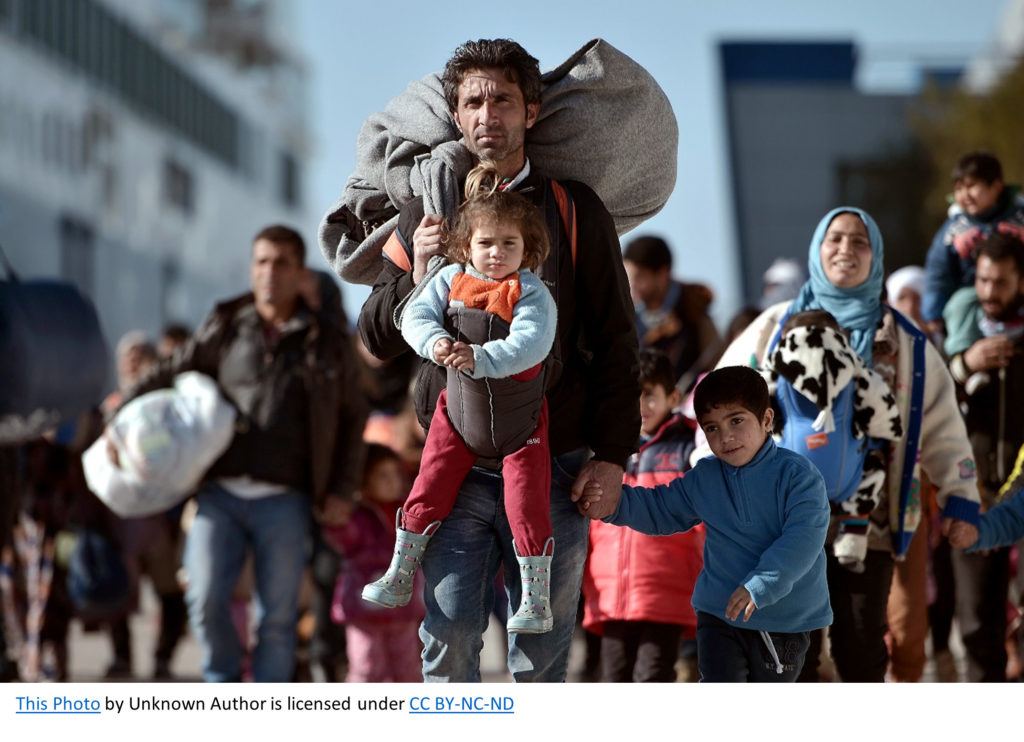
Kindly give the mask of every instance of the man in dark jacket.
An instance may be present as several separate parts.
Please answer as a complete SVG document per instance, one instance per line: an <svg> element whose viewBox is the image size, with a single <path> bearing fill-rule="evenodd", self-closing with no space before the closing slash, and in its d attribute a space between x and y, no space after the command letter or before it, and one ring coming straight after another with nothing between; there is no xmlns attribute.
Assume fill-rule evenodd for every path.
<svg viewBox="0 0 1024 742"><path fill-rule="evenodd" d="M357 357L340 312L313 311L302 297L302 287L310 283L304 264L305 248L301 235L285 226L270 226L254 237L251 267L252 293L219 304L184 346L162 362L127 393L128 398L169 385L176 374L193 369L213 377L238 411L235 436L229 448L209 469L197 495L198 510L186 542L184 564L188 579L186 596L192 627L203 648L203 673L207 681L239 681L243 649L230 615L231 593L251 547L260 620L252 665L254 681L289 682L293 674L300 579L308 556L311 514L327 525L344 523L351 508L350 501L361 475L362 431L366 416L365 402L358 386Z"/></svg>
<svg viewBox="0 0 1024 742"><path fill-rule="evenodd" d="M983 241L978 248L974 287L961 289L952 296L943 311L948 332L945 347L950 357L950 370L966 403L966 423L978 468L978 479L985 509L993 507L996 495L1013 470L1015 457L1024 441L1024 311L1024 242L1008 234L996 232ZM1005 681L1007 658L1005 647L1006 609L1010 568L1007 548L981 553L966 553L955 549L952 554L956 597L956 616L967 655L967 680L972 681Z"/></svg>
<svg viewBox="0 0 1024 742"><path fill-rule="evenodd" d="M554 630L543 634L509 636L508 668L517 681L559 681L565 678L587 546L588 523L575 504L587 482L594 481L606 492L620 489L625 461L634 449L639 429L636 332L613 219L595 193L581 182L563 182L575 206L578 237L575 257L549 180L531 168L525 153L526 132L536 122L540 105L539 63L519 45L509 40L483 40L462 45L448 62L442 77L446 100L473 158L493 163L511 187L534 201L544 214L553 248L539 274L554 296L558 312L554 377L548 387L552 465L551 521L555 541L551 583ZM495 463L481 460L466 479L453 511L430 541L424 560L427 614L420 631L424 644L424 676L427 680L463 682L480 680L479 658L494 578L502 562L511 605L519 605L520 585L510 530L502 503L502 479ZM395 310L425 275L428 259L442 251L442 222L448 215L426 214L419 198L401 209L398 228L385 247L385 264L359 317L359 329L366 346L376 357L387 359L411 352L393 321ZM424 360L416 380L415 401L421 424L427 426L446 376L442 367Z"/></svg>

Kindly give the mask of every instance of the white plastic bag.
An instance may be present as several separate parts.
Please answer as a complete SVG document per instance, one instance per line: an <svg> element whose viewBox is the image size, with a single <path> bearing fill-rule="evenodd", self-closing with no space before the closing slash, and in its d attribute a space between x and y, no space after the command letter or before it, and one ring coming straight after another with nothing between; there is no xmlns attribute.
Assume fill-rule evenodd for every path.
<svg viewBox="0 0 1024 742"><path fill-rule="evenodd" d="M215 381L199 372L184 372L176 377L173 388L155 391L141 396L127 404L111 421L104 434L83 455L83 466L88 486L112 511L123 517L137 517L163 512L182 501L196 489L206 471L229 446L234 434L235 408L221 397ZM118 451L120 467L113 465L106 451L108 439Z"/></svg>

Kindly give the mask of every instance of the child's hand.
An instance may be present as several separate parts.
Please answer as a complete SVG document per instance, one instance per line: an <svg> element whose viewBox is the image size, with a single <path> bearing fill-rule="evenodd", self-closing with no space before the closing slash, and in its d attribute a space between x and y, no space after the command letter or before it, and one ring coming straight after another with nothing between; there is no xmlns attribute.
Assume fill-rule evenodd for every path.
<svg viewBox="0 0 1024 742"><path fill-rule="evenodd" d="M594 519L601 519L612 515L616 510L622 495L623 468L610 462L591 459L584 464L576 478L570 492L570 498L577 506L580 513ZM583 498L588 489L590 494L588 499Z"/></svg>
<svg viewBox="0 0 1024 742"><path fill-rule="evenodd" d="M978 539L978 529L971 524L966 522L949 518L944 518L941 525L943 534L946 535L951 546L958 549L966 549L973 545Z"/></svg>
<svg viewBox="0 0 1024 742"><path fill-rule="evenodd" d="M599 502L602 498L603 494L603 489L599 483L593 480L589 480L584 484L581 495L577 503L577 507L584 511L584 514L590 515L588 511L592 504ZM590 517L596 517L597 510L595 507L594 514Z"/></svg>
<svg viewBox="0 0 1024 742"><path fill-rule="evenodd" d="M452 367L460 371L464 371L468 373L472 373L475 366L473 351L471 346L461 341L458 341L451 345L451 353L442 361L443 365Z"/></svg>
<svg viewBox="0 0 1024 742"><path fill-rule="evenodd" d="M740 586L731 595L727 605L726 616L730 621L734 621L743 613L743 622L747 622L755 610L756 606L748 590L744 587Z"/></svg>
<svg viewBox="0 0 1024 742"><path fill-rule="evenodd" d="M443 338L435 343L433 350L434 359L438 364L445 365L445 359L450 356L452 349L452 340L445 338Z"/></svg>

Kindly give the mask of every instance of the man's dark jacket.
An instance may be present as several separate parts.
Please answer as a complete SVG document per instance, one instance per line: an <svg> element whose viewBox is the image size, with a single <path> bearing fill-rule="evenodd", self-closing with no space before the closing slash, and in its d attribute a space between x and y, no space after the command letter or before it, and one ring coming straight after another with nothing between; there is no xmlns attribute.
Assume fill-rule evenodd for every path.
<svg viewBox="0 0 1024 742"><path fill-rule="evenodd" d="M194 369L217 380L223 394L239 411L235 436L230 446L206 474L206 479L241 476L291 487L310 493L318 507L329 493L349 500L361 482L362 435L367 413L366 399L359 385L358 359L341 313L311 312L301 301L294 317L286 324L275 347L270 348L251 293L217 305L193 336L171 357L162 361L129 391L125 401L140 394L169 386L177 373Z"/></svg>

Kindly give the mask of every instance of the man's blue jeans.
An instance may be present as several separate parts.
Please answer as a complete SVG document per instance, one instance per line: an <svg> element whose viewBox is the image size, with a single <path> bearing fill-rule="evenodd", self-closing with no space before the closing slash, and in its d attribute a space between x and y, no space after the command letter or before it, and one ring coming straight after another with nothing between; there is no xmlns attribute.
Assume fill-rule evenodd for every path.
<svg viewBox="0 0 1024 742"><path fill-rule="evenodd" d="M250 548L253 554L256 616L258 624L257 641L252 660L253 679L258 682L287 682L292 679L296 645L296 626L301 578L307 558L311 513L309 497L298 491L256 499L239 498L212 481L203 485L197 496L198 510L186 542L184 564L188 577L186 597L191 625L202 649L203 676L207 682L240 681L243 649L231 615L232 594Z"/></svg>
<svg viewBox="0 0 1024 742"><path fill-rule="evenodd" d="M521 591L520 576L502 496L501 475L474 468L467 477L451 512L431 539L424 558L426 616L420 628L424 679L428 682L480 682L479 660L490 612L494 604L493 585L498 569L502 567L511 614L518 608ZM590 523L570 499L570 489L587 456L583 449L552 458L551 518L554 539L551 590L554 629L546 634L509 634L508 668L517 682L562 682L566 676L570 646L577 614Z"/></svg>

